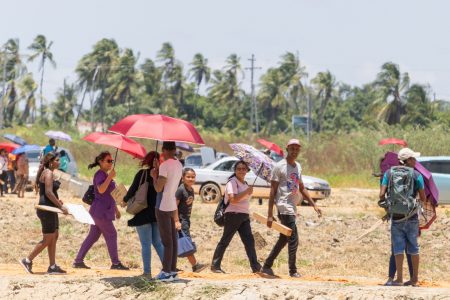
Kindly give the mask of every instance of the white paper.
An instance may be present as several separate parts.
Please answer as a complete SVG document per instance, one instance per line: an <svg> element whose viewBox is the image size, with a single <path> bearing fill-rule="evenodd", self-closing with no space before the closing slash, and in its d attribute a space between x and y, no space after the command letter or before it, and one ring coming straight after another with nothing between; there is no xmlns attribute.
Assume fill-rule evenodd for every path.
<svg viewBox="0 0 450 300"><path fill-rule="evenodd" d="M67 209L70 215L71 214L79 222L88 224L95 225L94 221L90 214L89 213L82 204L77 204L67 203L63 205L67 208Z"/></svg>

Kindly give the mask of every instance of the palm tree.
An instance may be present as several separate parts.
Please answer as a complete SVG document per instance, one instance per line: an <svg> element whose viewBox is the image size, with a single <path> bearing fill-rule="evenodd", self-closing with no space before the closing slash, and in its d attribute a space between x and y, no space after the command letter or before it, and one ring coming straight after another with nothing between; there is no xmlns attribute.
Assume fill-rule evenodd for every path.
<svg viewBox="0 0 450 300"><path fill-rule="evenodd" d="M21 116L20 121L23 124L27 123L27 121L32 113L35 109L36 105L35 92L37 89L37 85L33 77L32 73L28 73L28 74L24 76L22 80L19 82L20 98L25 101L25 107Z"/></svg>
<svg viewBox="0 0 450 300"><path fill-rule="evenodd" d="M270 68L261 78L261 85L258 97L262 103L262 106L267 108L268 114L268 126L265 128L267 133L271 133L272 128L273 124L276 119L278 114L282 111L285 106L286 102L285 94L283 86L283 77L281 71L277 68Z"/></svg>
<svg viewBox="0 0 450 300"><path fill-rule="evenodd" d="M77 90L75 84L67 84L64 79L64 84L62 89L57 92L57 97L56 102L53 107L53 118L57 124L65 128L67 127L67 123L71 122L74 116L74 109L76 105L77 99L76 92Z"/></svg>
<svg viewBox="0 0 450 300"><path fill-rule="evenodd" d="M209 66L208 65L208 59L204 58L202 54L198 53L196 55L195 53L193 60L190 65L192 66L189 71L191 75L191 77L195 82L197 86L196 94L198 98L199 93L199 89L202 82L208 83L210 79L211 75L211 70Z"/></svg>
<svg viewBox="0 0 450 300"><path fill-rule="evenodd" d="M406 101L405 108L405 114L401 119L401 123L406 125L423 126L427 126L431 121L433 116L433 111L426 87L422 85L417 84L413 84L407 91L405 94Z"/></svg>
<svg viewBox="0 0 450 300"><path fill-rule="evenodd" d="M232 54L226 58L226 64L224 68L223 84L225 92L223 97L228 103L232 103L240 99L242 95L242 91L240 87L241 82L239 77L243 78L244 76L240 62L240 58L236 54Z"/></svg>
<svg viewBox="0 0 450 300"><path fill-rule="evenodd" d="M56 64L53 58L53 54L50 50L53 43L51 40L48 44L45 35L37 35L32 44L27 48L33 51L33 54L29 57L28 61L34 61L38 56L40 60L39 65L39 70L41 71L40 88L40 113L42 121L46 120L44 110L43 86L44 78L45 64L48 60L55 69Z"/></svg>
<svg viewBox="0 0 450 300"><path fill-rule="evenodd" d="M324 118L325 111L334 91L336 84L335 78L329 70L325 72L319 72L315 78L312 81L318 91L317 98L320 99L320 105L318 113L318 122L317 127L319 132L322 129Z"/></svg>
<svg viewBox="0 0 450 300"><path fill-rule="evenodd" d="M300 97L304 92L304 88L301 80L308 77L308 73L306 71L306 67L302 66L300 61L298 55L295 55L291 52L286 52L281 58L280 67L279 67L281 74L283 83L287 96L289 103L295 107L296 111L299 111L299 103Z"/></svg>
<svg viewBox="0 0 450 300"><path fill-rule="evenodd" d="M410 81L408 73L401 74L398 65L391 62L389 62L382 65L381 72L378 73L375 85L378 89L380 95L377 104L383 103L382 107L378 115L378 118L382 118L390 125L400 123L401 116L404 112L404 106L403 93L408 89Z"/></svg>

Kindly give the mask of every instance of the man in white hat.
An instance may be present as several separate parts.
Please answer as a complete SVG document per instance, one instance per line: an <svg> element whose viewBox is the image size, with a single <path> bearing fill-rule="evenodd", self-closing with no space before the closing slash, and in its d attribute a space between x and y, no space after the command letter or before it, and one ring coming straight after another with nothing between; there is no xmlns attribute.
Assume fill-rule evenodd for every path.
<svg viewBox="0 0 450 300"><path fill-rule="evenodd" d="M289 275L295 279L301 276L298 272L296 265L296 254L298 247L298 235L296 223L296 207L301 199L300 194L312 205L320 217L322 212L316 205L310 196L302 181L301 172L301 166L296 160L300 152L301 146L298 139L291 139L287 144L286 148L288 156L277 163L272 171L271 188L269 202L267 227L271 228L273 220L273 205L276 204L280 222L291 229L292 233L289 238L281 233L277 242L266 260L262 269L263 273L274 276L272 268L274 261L284 247L288 244L288 249Z"/></svg>
<svg viewBox="0 0 450 300"><path fill-rule="evenodd" d="M419 234L418 205L415 209L410 211L409 215L391 213L391 237L393 253L395 257L395 261L397 273L397 279L390 284L395 286L408 285L416 286L418 282L419 256L419 247L417 238ZM394 184L394 174L398 168L402 168L408 172L412 178L408 178L408 175L402 178L402 183L408 183L413 186L404 187L400 190L405 191L412 190L412 199L415 199L418 193L422 202L426 201L424 189L424 181L422 175L414 169L416 163L416 159L421 153L415 152L408 148L402 148L398 154L398 158L402 167L394 167L385 172L381 185L380 192L380 200L385 200L387 193L396 194L398 191L392 188ZM405 249L412 259L413 273L412 278L403 284L403 262ZM394 195L388 195L388 198L394 199ZM387 201L394 205L393 201ZM388 206L388 212L392 209ZM401 199L410 198L408 196Z"/></svg>

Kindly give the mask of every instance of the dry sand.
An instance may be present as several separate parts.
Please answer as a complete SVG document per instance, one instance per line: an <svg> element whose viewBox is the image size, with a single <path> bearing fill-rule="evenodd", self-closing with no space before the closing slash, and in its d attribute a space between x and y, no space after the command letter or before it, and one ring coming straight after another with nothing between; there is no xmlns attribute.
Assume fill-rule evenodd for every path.
<svg viewBox="0 0 450 300"><path fill-rule="evenodd" d="M44 275L49 261L45 250L34 262L35 275L26 274L18 263L18 259L28 254L41 237L40 224L34 209L37 200L33 193L27 193L25 199L17 199L13 194L0 199L0 299L86 299L90 298L107 299L316 299L450 299L450 207L441 207L438 211L438 219L430 230L424 231L420 239L421 253L420 287L382 287L387 275L387 265L390 249L388 225L384 224L356 243L353 239L372 226L383 213L376 205L377 190L347 189L334 189L331 198L319 202L325 216L319 220L310 207L299 207L299 223L300 245L297 258L299 270L304 277L294 280L287 277L287 250L283 251L273 269L281 278L271 279L251 274L243 246L238 236L234 238L225 255L222 266L229 274L219 275L206 271L199 274L191 273L187 259L179 259L179 267L184 269L180 282L167 284L155 284L139 276L141 269L140 245L135 230L126 226L127 214L116 222L119 236L119 254L123 263L132 267L132 271L111 271L105 243L102 238L89 252L86 262L93 270L78 270L70 267L78 249L88 230L87 226L76 222L69 216L60 218L60 238L57 251L57 263L67 270L69 274L62 276ZM199 261L209 263L222 230L213 223L212 216L216 205L206 205L196 200L193 211L191 233L199 248L197 255ZM263 225L252 222L252 227L257 236L258 256L261 261L267 256L277 238L277 234ZM158 274L161 264L153 252L152 265L152 275ZM251 207L252 211L266 213L266 202L261 207L255 200ZM62 193L62 199L68 202L81 203L79 199L72 198L66 193Z"/></svg>

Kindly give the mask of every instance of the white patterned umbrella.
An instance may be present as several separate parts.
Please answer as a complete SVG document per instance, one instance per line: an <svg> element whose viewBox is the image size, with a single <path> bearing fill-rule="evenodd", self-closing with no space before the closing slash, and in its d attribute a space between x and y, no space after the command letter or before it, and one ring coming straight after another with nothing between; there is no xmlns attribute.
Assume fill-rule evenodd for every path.
<svg viewBox="0 0 450 300"><path fill-rule="evenodd" d="M235 156L241 160L245 161L256 175L270 183L271 177L271 173L274 166L274 161L267 156L263 153L252 146L245 144L238 143L236 144L230 144L230 147L234 150Z"/></svg>

